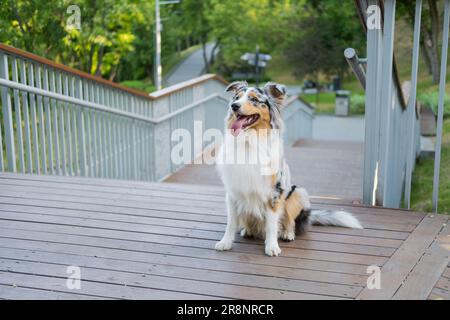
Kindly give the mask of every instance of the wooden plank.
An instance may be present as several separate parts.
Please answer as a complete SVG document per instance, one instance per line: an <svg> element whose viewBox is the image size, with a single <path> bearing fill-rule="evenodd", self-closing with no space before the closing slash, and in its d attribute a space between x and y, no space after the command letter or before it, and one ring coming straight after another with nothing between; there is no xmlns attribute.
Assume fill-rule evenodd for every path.
<svg viewBox="0 0 450 320"><path fill-rule="evenodd" d="M123 241L122 245L114 247L109 246L111 242L82 237L69 236L66 242L57 242L46 236L39 237L30 231L30 237L2 238L2 247L36 250L67 253L132 261L151 262L157 264L169 265L210 270L258 275L293 279L349 285L360 285L365 283L366 276L348 270L347 273L327 271L322 270L326 267L308 269L307 260L293 259L285 259L287 265L271 263L262 254L259 259L253 255L232 253L225 255L212 251L206 252L202 250L185 248L184 253L178 254L168 246L154 246L138 243L133 243L135 249L130 249L129 241ZM151 250L155 247L169 252L165 253L158 253L158 250ZM73 243L73 239L82 243ZM296 261L296 264L290 263Z"/></svg>
<svg viewBox="0 0 450 320"><path fill-rule="evenodd" d="M223 235L221 232L214 232L202 231L191 229L174 228L157 226L147 226L131 225L134 226L126 229L120 226L107 228L105 222L102 223L103 227L99 227L98 224L85 220L82 225L57 223L50 223L43 226L49 230L57 229L60 224L73 228L78 227L91 229L96 228L100 234L114 232L138 234L143 237L152 235L156 237L168 235L181 238L185 241L189 239L202 240L208 240L213 243L220 240ZM295 241L282 243L282 247L317 250L374 255L383 256L390 256L395 250L395 248L347 243L333 243L332 247L329 242L308 240L299 238ZM27 229L38 227L41 224L45 224L45 221L35 219L35 223L24 220L19 220L16 218L2 221L2 227L14 226L15 225ZM263 242L258 239L237 238L235 243L251 243L263 246Z"/></svg>
<svg viewBox="0 0 450 320"><path fill-rule="evenodd" d="M162 233L170 235L177 235L181 233L190 237L220 240L223 234L223 225L219 230L215 230L206 226L203 229L193 224L191 226L178 223L173 223L169 220L165 225L133 223L132 219L128 219L127 224L120 221L114 221L103 219L97 219L93 215L88 219L82 216L77 217L56 215L24 213L18 212L10 212L0 209L0 218L8 220L28 221L46 223L95 227L100 225L102 229L107 229L156 233ZM402 242L401 240L377 238L333 234L315 233L312 232L296 238L301 240L320 241L364 245L391 248L398 248ZM287 247L295 244L295 242L286 243ZM238 237L238 241L242 240Z"/></svg>
<svg viewBox="0 0 450 320"><path fill-rule="evenodd" d="M117 197L117 199L109 199L82 197L70 195L61 195L44 192L26 192L23 188L15 189L11 187L1 191L0 196L16 198L39 199L50 201L60 201L77 203L81 204L109 206L120 207L122 210L130 208L141 208L146 209L148 208L169 211L174 211L188 213L198 213L221 216L225 216L225 208L220 208L220 206L215 206L209 207L205 205L189 204L189 201L174 201L170 199L161 199L154 201L131 201L123 197ZM373 215L372 216L355 214L356 217L361 220L364 227L368 228L393 230L394 231L411 231L415 228L415 223L404 221L387 217L382 217L378 218Z"/></svg>
<svg viewBox="0 0 450 320"><path fill-rule="evenodd" d="M450 291L446 291L438 288L434 288L431 293L428 299L433 300L450 300Z"/></svg>
<svg viewBox="0 0 450 320"><path fill-rule="evenodd" d="M83 292L87 286L94 282L100 286L100 290L109 295L114 294L107 289L114 288L123 298L144 299L189 299L192 294L198 297L208 296L217 298L242 299L329 299L334 297L279 290L208 282L202 281L195 281L187 279L163 277L146 274L137 273L131 273L83 267L81 270L81 288L79 291ZM10 270L9 274L14 278L15 275L27 275L31 273L32 277L36 276L43 276L58 280L55 285L59 284L59 287L65 287L67 279L67 265L59 265L47 263L42 263L26 261L0 259L0 270ZM133 295L126 297L127 289L134 289ZM21 282L27 284L31 280L27 277L27 281ZM120 288L119 292L116 288Z"/></svg>
<svg viewBox="0 0 450 320"><path fill-rule="evenodd" d="M9 285L0 285L0 299L15 300L88 300L98 300L109 299L105 297L99 297L91 295L85 295L67 292L51 291L43 289L28 288L24 287L20 287Z"/></svg>
<svg viewBox="0 0 450 320"><path fill-rule="evenodd" d="M381 288L372 290L366 287L357 298L360 299L391 299L402 283L417 263L425 251L434 240L436 236L441 230L443 225L449 218L445 216L435 215L430 215L425 217L422 221L406 240L403 244L385 264L381 269Z"/></svg>
<svg viewBox="0 0 450 320"><path fill-rule="evenodd" d="M107 193L114 193L140 195L145 195L149 192L155 192L157 196L176 198L181 197L185 199L201 199L196 196L209 196L208 200L224 203L224 198L225 192L223 188L215 187L206 187L194 185L150 183L137 182L135 184L122 180L91 179L75 177L69 179L60 177L52 176L19 175L0 173L0 184L5 183L24 185L32 185L33 182L40 186L52 186L60 189L101 191ZM352 210L363 210L360 212L372 212L381 215L404 216L404 213L413 213L413 211L408 210L367 206L358 204L344 204L340 202L324 201L321 199L317 199L317 204L321 204L329 206L334 206L342 208L352 208ZM423 215L417 213L411 217ZM165 194L161 194L160 191L165 191Z"/></svg>
<svg viewBox="0 0 450 320"><path fill-rule="evenodd" d="M81 289L76 291L87 296L101 297L117 299L175 299L212 299L207 296L201 295L194 295L186 293L182 293L163 290L157 290L153 289L120 285L83 280ZM67 266L62 266L59 270L55 270L57 273L52 274L45 276L37 274L17 273L0 271L0 284L11 286L23 287L35 289L65 292L74 292L66 287L67 275L65 272Z"/></svg>
<svg viewBox="0 0 450 320"><path fill-rule="evenodd" d="M145 211L141 214L128 214L127 212L115 213L106 212L82 211L68 208L62 209L63 208L44 207L29 205L23 205L14 199L6 198L9 202L3 201L4 199L0 197L1 207L3 211L41 214L49 215L82 217L86 219L92 219L132 223L160 225L165 226L179 226L181 220L184 227L195 228L200 230L219 231L223 231L225 223L224 219L219 219L214 223L198 220L194 222L192 219L184 219L178 215L169 215L165 213L150 211ZM406 239L409 233L391 231L368 229L355 229L336 227L331 227L313 226L309 232L312 233L353 235L358 236L402 240Z"/></svg>
<svg viewBox="0 0 450 320"><path fill-rule="evenodd" d="M445 270L450 260L450 226L446 225L424 254L417 264L407 277L403 284L399 289L394 296L394 299L426 299L430 294L434 286L438 281L440 276ZM441 284L446 280L442 280Z"/></svg>
<svg viewBox="0 0 450 320"><path fill-rule="evenodd" d="M31 261L41 263L48 263L68 266L75 265L83 269L86 267L104 270L105 273L112 271L124 272L137 275L137 279L141 276L153 276L194 280L218 283L229 284L278 290L329 295L340 297L354 297L360 291L361 287L326 283L288 279L282 279L264 276L253 275L234 273L225 273L221 271L210 270L206 273L205 270L167 265L149 265L148 263L118 260L66 254L45 252L34 250L4 249L0 254L0 259L27 261ZM11 267L15 270L14 266Z"/></svg>
<svg viewBox="0 0 450 320"><path fill-rule="evenodd" d="M170 191L161 191L157 190L153 191L143 191L126 188L120 189L114 188L111 193L104 187L88 187L80 185L63 185L60 183L54 183L30 181L24 181L12 179L8 180L0 179L0 185L17 188L21 186L20 190L30 190L38 193L48 189L47 193L53 193L63 195L77 195L89 198L96 198L115 199L119 197L125 199L132 201L149 202L159 202L166 203L170 201L172 203L176 198L176 202L185 203L188 199L190 204L197 204L211 208L220 208L223 215L225 210L223 197L207 196L196 196ZM384 217L383 213L390 212L390 210L379 210L379 208L364 208L352 207L350 211L359 214L371 214L370 216L364 215L363 218L380 219L380 213ZM407 221L416 224L422 219L423 215L412 214L406 215L402 213L395 212L390 219L404 223ZM329 209L331 205L318 205L317 208L322 208ZM335 210L349 210L347 207L339 207ZM178 199L184 199L180 202Z"/></svg>
<svg viewBox="0 0 450 320"><path fill-rule="evenodd" d="M122 252L127 250L148 253L153 257L157 255L168 255L181 257L223 261L252 263L267 266L296 268L303 270L313 270L316 278L309 278L304 280L313 280L324 281L327 276L326 272L352 274L360 275L365 273L366 267L363 265L356 265L348 263L341 263L329 261L318 261L314 260L314 252L310 252L309 257L303 258L293 256L284 256L277 260L268 258L262 254L262 247L258 249L259 255L255 250L252 252L238 252L232 251L225 253L217 252L212 249L193 247L180 247L167 244L147 242L141 241L124 240L112 238L66 234L58 234L42 231L36 231L12 229L5 229L1 228L0 233L3 241L14 244L14 240L40 241L83 246L93 246L99 248L108 248L121 250ZM331 278L336 280L336 275L329 275ZM22 245L25 241L19 241ZM347 281L345 278L341 281Z"/></svg>

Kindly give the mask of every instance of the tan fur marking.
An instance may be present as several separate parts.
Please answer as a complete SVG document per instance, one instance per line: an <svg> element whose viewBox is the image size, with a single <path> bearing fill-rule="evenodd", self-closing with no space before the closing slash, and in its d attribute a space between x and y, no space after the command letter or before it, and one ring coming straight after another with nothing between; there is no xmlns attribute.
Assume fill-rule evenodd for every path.
<svg viewBox="0 0 450 320"><path fill-rule="evenodd" d="M303 207L301 204L300 197L299 193L294 191L289 198L285 201L284 214L281 220L281 223L284 230L290 230L295 227L295 220L303 209Z"/></svg>

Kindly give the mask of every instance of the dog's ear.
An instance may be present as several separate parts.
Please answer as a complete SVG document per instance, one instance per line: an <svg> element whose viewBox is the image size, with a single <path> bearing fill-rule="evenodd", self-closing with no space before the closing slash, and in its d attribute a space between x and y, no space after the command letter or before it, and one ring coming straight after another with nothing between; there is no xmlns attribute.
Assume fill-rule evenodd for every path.
<svg viewBox="0 0 450 320"><path fill-rule="evenodd" d="M269 82L264 86L264 90L268 96L269 96L276 102L281 105L283 103L286 96L286 90L285 86L277 83L272 82Z"/></svg>
<svg viewBox="0 0 450 320"><path fill-rule="evenodd" d="M227 92L237 92L247 88L248 87L248 83L245 81L236 81L231 83L230 83L225 90Z"/></svg>

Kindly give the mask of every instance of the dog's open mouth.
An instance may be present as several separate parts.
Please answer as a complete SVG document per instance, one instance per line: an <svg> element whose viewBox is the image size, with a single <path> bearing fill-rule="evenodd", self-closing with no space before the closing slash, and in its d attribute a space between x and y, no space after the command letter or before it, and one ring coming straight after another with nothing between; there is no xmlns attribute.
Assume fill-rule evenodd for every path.
<svg viewBox="0 0 450 320"><path fill-rule="evenodd" d="M247 115L249 116L243 115L237 115L237 117L235 121L231 124L231 132L234 136L238 136L241 131L254 123L259 119L259 115L258 114L255 114L251 115Z"/></svg>

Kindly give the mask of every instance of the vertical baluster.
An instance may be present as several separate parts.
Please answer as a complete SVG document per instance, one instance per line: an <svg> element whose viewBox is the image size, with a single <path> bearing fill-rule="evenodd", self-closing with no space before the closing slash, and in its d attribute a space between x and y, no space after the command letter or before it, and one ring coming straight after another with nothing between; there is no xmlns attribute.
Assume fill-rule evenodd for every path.
<svg viewBox="0 0 450 320"><path fill-rule="evenodd" d="M25 149L26 169L28 173L32 173L33 169L32 150L31 143L30 122L29 115L28 94L24 91L22 91L22 100L24 120L24 129ZM20 60L20 80L22 84L27 84L27 79L26 64L24 60Z"/></svg>
<svg viewBox="0 0 450 320"><path fill-rule="evenodd" d="M411 184L413 163L417 157L414 153L416 112L416 99L417 79L419 56L420 40L421 20L422 0L417 0L415 10L414 31L412 64L411 77L411 91L408 103L408 109L409 115L408 119L409 129L405 137L409 137L407 155L407 165L405 183L405 199L408 209L410 208L411 192Z"/></svg>
<svg viewBox="0 0 450 320"><path fill-rule="evenodd" d="M106 113L102 113L102 124L101 122L102 133L101 138L102 136L102 159L103 157L102 166L102 176L106 178L108 177L108 157L107 159L108 151L108 143L106 135L107 135L107 120L108 114ZM100 103L103 107L105 104L105 89L102 84L102 86L100 86Z"/></svg>
<svg viewBox="0 0 450 320"><path fill-rule="evenodd" d="M92 152L91 157L91 165L92 169L90 173L91 173L92 178L93 177L97 176L98 172L97 146L96 141L97 138L95 122L96 120L96 112L93 110L91 110L90 122L91 130L90 128L91 134L91 142L92 146L91 151ZM93 83L89 83L89 88L90 100L91 102L95 102L94 95L94 91L95 87L94 87Z"/></svg>
<svg viewBox="0 0 450 320"><path fill-rule="evenodd" d="M92 171L91 160L92 155L91 154L92 149L90 125L90 114L91 114L89 109L85 109L83 108L85 127L85 135L86 157L86 176L90 176ZM86 101L90 101L89 94L89 83L88 81L83 79L83 99Z"/></svg>
<svg viewBox="0 0 450 320"><path fill-rule="evenodd" d="M390 191L394 185L390 184L393 164L390 160L392 156L391 150L393 145L391 140L394 116L393 101L393 60L394 35L395 27L395 0L387 0L385 3L385 12L383 34L383 48L382 85L382 96L381 100L384 107L382 119L382 126L384 126L381 131L382 153L380 170L382 174L382 179L379 180L379 184L382 188L383 206L396 206L396 204L391 202Z"/></svg>
<svg viewBox="0 0 450 320"><path fill-rule="evenodd" d="M110 178L114 178L115 174L114 169L114 155L115 143L113 133L113 124L115 120L114 116L110 114L109 118L108 133L109 147L110 145L109 154L109 171ZM109 89L107 93L108 101L108 105L111 109L114 108L112 94L113 94L112 89Z"/></svg>
<svg viewBox="0 0 450 320"><path fill-rule="evenodd" d="M14 131L13 126L11 98L7 87L2 87L1 92L3 119L5 134L6 153L8 164L8 170L12 172L16 172L16 163ZM0 77L7 80L9 79L9 75L8 58L4 53L0 52Z"/></svg>
<svg viewBox="0 0 450 320"><path fill-rule="evenodd" d="M78 146L77 151L78 158L77 161L79 170L78 168L77 172L82 176L86 176L86 146L85 131L84 112L82 106L76 105L77 129L77 142ZM83 98L83 93L82 80L76 76L74 79L74 94L77 99L82 100Z"/></svg>
<svg viewBox="0 0 450 320"><path fill-rule="evenodd" d="M73 149L71 136L72 134L71 115L70 117L71 109L71 108L68 103L65 103L65 119L66 129L65 134L67 145L67 164L69 176L74 174L73 169L73 158L72 153L74 152ZM64 85L63 89L64 95L69 96L69 76L66 74L64 74Z"/></svg>
<svg viewBox="0 0 450 320"><path fill-rule="evenodd" d="M59 143L59 139L58 116L58 101L53 99L51 102L52 126L53 138L54 156L56 171L57 175L61 174L60 152ZM51 69L49 79L50 83L49 86L51 92L56 92L55 85L55 71Z"/></svg>
<svg viewBox="0 0 450 320"><path fill-rule="evenodd" d="M129 140L127 128L128 124L128 119L123 119L122 122L123 126L122 127L122 132L124 139L124 151L123 155L124 157L125 179L129 179L129 172L130 167L129 158ZM126 101L125 96L122 92L121 99L121 104L123 109L126 109Z"/></svg>
<svg viewBox="0 0 450 320"><path fill-rule="evenodd" d="M65 138L66 134L65 129L64 109L62 103L58 103L55 112L57 112L58 124L59 145L60 155L61 153L60 161L60 165L57 166L58 174L62 173L63 175L67 175L66 147L66 143ZM62 88L62 76L60 72L55 74L56 88L57 93L61 94L63 93ZM61 172L60 169L58 169L61 168Z"/></svg>
<svg viewBox="0 0 450 320"><path fill-rule="evenodd" d="M103 138L105 149L105 177L107 178L111 178L111 168L109 164L111 153L110 155L111 147L110 140L108 135L109 131L108 132L109 122L109 114L107 113L106 112L103 118ZM106 93L107 88L104 86L102 86L102 105L104 106L108 106L108 102L107 99L108 97Z"/></svg>
<svg viewBox="0 0 450 320"><path fill-rule="evenodd" d="M433 205L433 211L437 213L438 211L439 178L440 170L441 150L442 140L443 120L444 110L445 90L446 82L447 60L448 51L450 15L450 0L446 0L445 3L444 15L443 30L443 37L441 53L441 62L440 77L439 90L438 111L437 136L435 150L434 175L433 182L433 195L432 199Z"/></svg>
<svg viewBox="0 0 450 320"><path fill-rule="evenodd" d="M19 168L20 172L25 173L24 152L23 138L22 125L22 120L20 103L19 92L18 90L14 90L14 98L15 116L16 124L18 149L19 163ZM12 77L13 81L17 83L19 82L18 75L18 65L17 60L14 56L13 60L12 73ZM0 148L2 148L0 142Z"/></svg>
<svg viewBox="0 0 450 320"><path fill-rule="evenodd" d="M71 118L72 132L72 136L71 134L73 152L72 153L73 159L72 159L74 167L74 171L75 175L79 175L80 171L80 165L78 160L79 154L78 156L79 150L79 142L77 138L78 136L78 119L77 115L79 106L72 104L70 114ZM76 98L76 81L75 76L70 76L69 87L71 96Z"/></svg>
<svg viewBox="0 0 450 320"><path fill-rule="evenodd" d="M117 138L117 151L116 158L117 156L118 174L118 178L121 179L123 178L123 171L122 150L122 138L123 138L120 131L121 127L121 119L119 116L116 121L116 125L115 129ZM115 103L117 108L120 108L120 92L116 90Z"/></svg>
<svg viewBox="0 0 450 320"><path fill-rule="evenodd" d="M42 96L37 95L37 102L39 130L39 139L41 159L41 165L43 173L46 174L47 172L47 160L46 153L45 132L45 128L43 108L42 100ZM36 88L42 88L41 81L42 78L41 67L40 65L36 65Z"/></svg>
<svg viewBox="0 0 450 320"><path fill-rule="evenodd" d="M112 179L113 175L113 158L112 154L113 150L112 145L112 140L111 135L112 133L111 128L112 118L111 114L107 114L106 121L107 126L106 129L106 134L107 134L106 138L108 147L107 150L108 159L107 166L107 177ZM112 109L110 93L109 89L105 91L105 106L106 106Z"/></svg>
<svg viewBox="0 0 450 320"><path fill-rule="evenodd" d="M33 147L34 156L35 172L40 175L40 160L38 140L38 134L37 123L36 110L35 95L30 93L30 95L31 122L32 132L33 143L32 141ZM34 87L35 87L34 80L34 68L33 64L29 63L28 66L28 85Z"/></svg>
<svg viewBox="0 0 450 320"><path fill-rule="evenodd" d="M101 125L103 113L101 112L97 112L96 115L96 126L97 156L98 160L97 165L98 163L97 176L99 177L103 177L103 169L102 171L103 163L102 142ZM99 104L100 104L100 92L99 85L95 83L95 102Z"/></svg>
<svg viewBox="0 0 450 320"><path fill-rule="evenodd" d="M111 124L112 125L113 157L114 174L113 178L117 178L119 177L118 158L118 143L117 126L117 122L119 117L113 117L113 120ZM116 101L117 94L117 90L113 90L111 94L111 100L112 98L111 105L115 108L117 108L117 99Z"/></svg>
<svg viewBox="0 0 450 320"><path fill-rule="evenodd" d="M47 125L46 128L46 140L48 159L48 163L49 169L51 174L54 174L53 156L52 131L52 125L51 116L50 103L49 98L44 98L45 116L45 120ZM49 85L48 69L44 67L43 74L43 89L48 92L49 89Z"/></svg>

